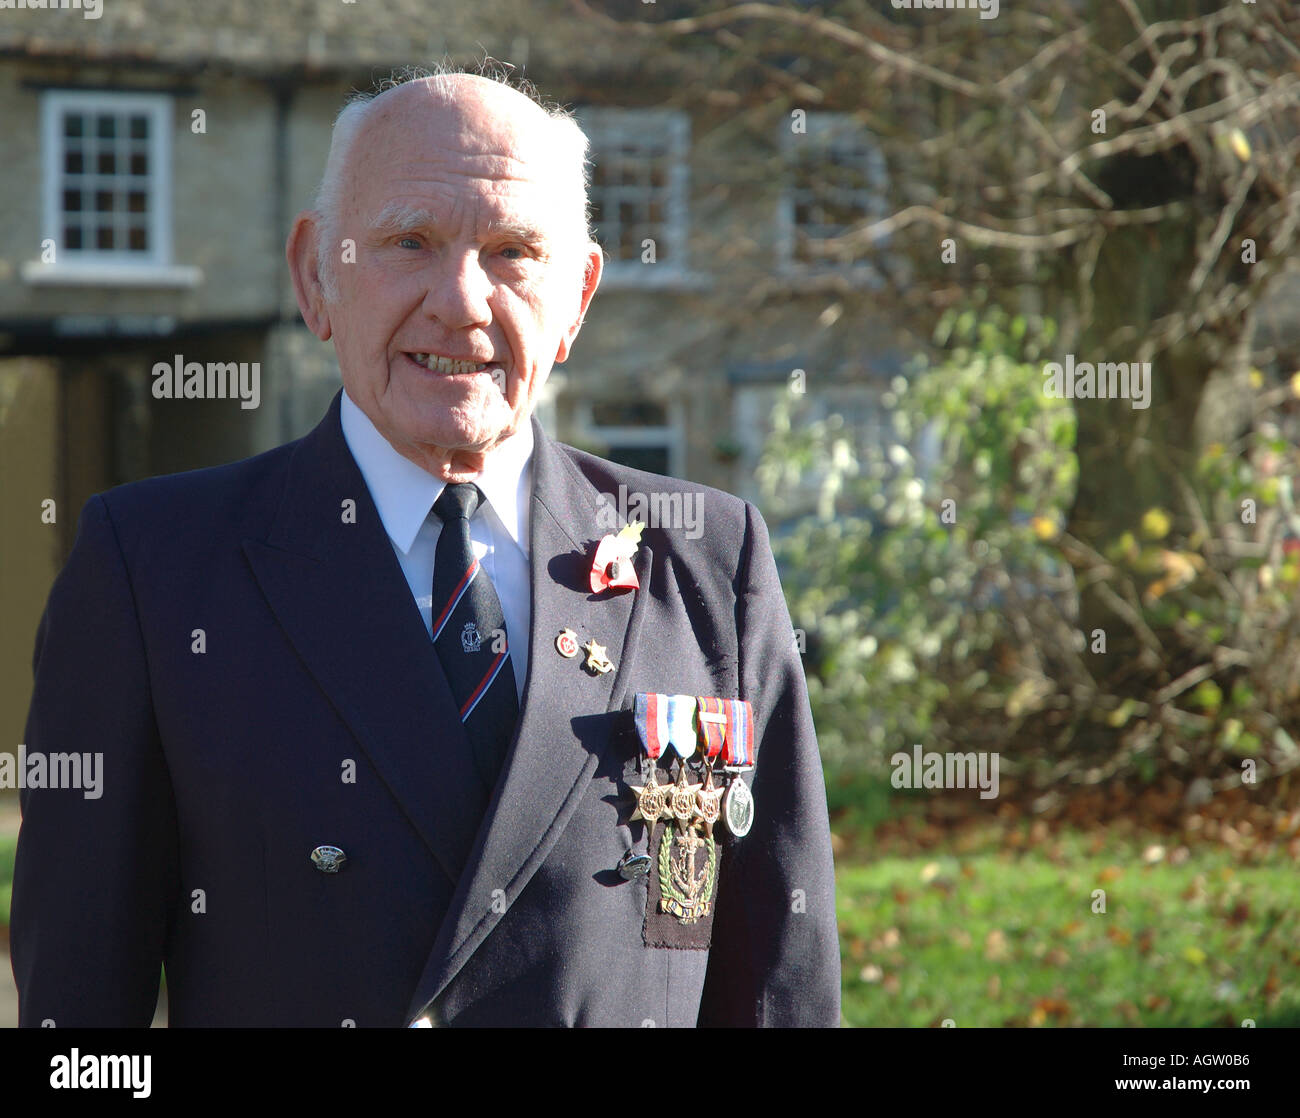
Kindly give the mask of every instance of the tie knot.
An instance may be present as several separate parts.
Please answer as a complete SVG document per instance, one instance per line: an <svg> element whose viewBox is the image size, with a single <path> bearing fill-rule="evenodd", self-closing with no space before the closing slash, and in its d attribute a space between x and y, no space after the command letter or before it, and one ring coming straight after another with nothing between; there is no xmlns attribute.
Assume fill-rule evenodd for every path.
<svg viewBox="0 0 1300 1118"><path fill-rule="evenodd" d="M477 486L472 483L447 484L433 506L433 510L443 522L461 518L468 520L473 517L482 499L482 495Z"/></svg>

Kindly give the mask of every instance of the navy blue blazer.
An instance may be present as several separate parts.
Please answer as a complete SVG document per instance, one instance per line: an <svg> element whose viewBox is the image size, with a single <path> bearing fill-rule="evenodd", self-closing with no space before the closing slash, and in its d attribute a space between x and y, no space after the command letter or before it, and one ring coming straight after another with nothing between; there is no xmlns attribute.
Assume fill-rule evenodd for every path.
<svg viewBox="0 0 1300 1118"><path fill-rule="evenodd" d="M753 506L719 491L622 467L552 441L537 424L530 537L532 612L529 669L517 731L501 778L490 794L478 781L450 689L362 477L341 436L338 398L307 437L243 462L125 485L90 499L38 630L27 751L103 753L103 791L96 800L75 789L26 789L13 888L10 944L23 1026L147 1026L165 966L171 1026L403 1026L423 1016L436 1025L837 1025L840 971L825 790L805 685L764 524ZM649 846L645 823L631 820L639 747L630 712L638 691L750 699L756 728L755 823L745 838L723 835L708 947L647 946L647 877L623 880L619 859ZM697 494L707 530L696 540L674 527L647 527L635 560L639 590L593 595L587 582L593 543L610 530L597 499L628 492ZM564 627L606 646L616 670L595 675L555 650ZM324 843L342 848L348 860L338 873L320 873L309 854Z"/></svg>

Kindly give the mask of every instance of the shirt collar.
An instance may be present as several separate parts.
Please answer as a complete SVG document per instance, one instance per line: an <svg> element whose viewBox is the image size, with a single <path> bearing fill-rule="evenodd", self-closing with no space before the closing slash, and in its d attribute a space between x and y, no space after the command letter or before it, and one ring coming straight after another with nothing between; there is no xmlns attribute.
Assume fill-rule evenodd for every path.
<svg viewBox="0 0 1300 1118"><path fill-rule="evenodd" d="M445 484L399 453L344 391L341 403L341 425L345 441L362 474L389 538L402 553L407 554ZM490 510L524 555L528 556L528 519L531 490L531 461L535 442L530 420L489 455L484 471L474 479L489 504Z"/></svg>

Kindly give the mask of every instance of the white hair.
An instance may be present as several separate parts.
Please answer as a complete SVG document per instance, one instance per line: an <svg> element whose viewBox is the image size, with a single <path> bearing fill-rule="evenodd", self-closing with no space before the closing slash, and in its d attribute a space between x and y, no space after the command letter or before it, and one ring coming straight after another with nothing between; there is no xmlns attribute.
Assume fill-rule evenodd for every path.
<svg viewBox="0 0 1300 1118"><path fill-rule="evenodd" d="M326 298L331 301L338 299L335 264L339 238L339 218L345 171L351 150L379 99L386 93L415 81L424 81L431 93L446 104L456 99L455 77L475 76L494 81L525 96L543 110L553 132L553 147L561 164L569 164L577 200L577 234L584 243L592 241L589 198L589 140L573 114L562 106L544 101L534 85L525 79L512 77L513 67L488 57L472 69L463 69L444 62L431 68L407 68L396 72L376 86L375 91L352 95L334 121L325 169L313 200L318 226L317 259L318 272Z"/></svg>

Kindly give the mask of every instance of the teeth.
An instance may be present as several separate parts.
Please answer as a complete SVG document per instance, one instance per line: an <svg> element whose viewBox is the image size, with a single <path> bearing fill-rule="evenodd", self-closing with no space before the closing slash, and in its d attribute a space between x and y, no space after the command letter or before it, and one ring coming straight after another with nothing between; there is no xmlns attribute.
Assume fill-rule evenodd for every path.
<svg viewBox="0 0 1300 1118"><path fill-rule="evenodd" d="M433 354L418 354L412 355L415 361L434 372L452 374L462 374L483 371L488 366L468 361L456 360Z"/></svg>

